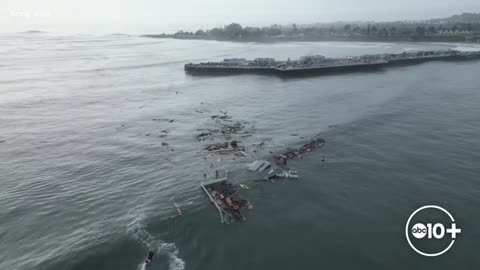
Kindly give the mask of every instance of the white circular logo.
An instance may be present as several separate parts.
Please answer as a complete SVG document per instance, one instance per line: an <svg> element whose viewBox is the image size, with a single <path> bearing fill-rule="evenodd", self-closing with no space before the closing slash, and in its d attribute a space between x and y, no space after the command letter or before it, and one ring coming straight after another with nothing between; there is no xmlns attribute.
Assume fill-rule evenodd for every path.
<svg viewBox="0 0 480 270"><path fill-rule="evenodd" d="M415 238L420 239L425 237L427 233L427 228L424 224L420 223L418 223L414 225L412 229L412 233Z"/></svg>
<svg viewBox="0 0 480 270"><path fill-rule="evenodd" d="M407 240L412 249L418 253L424 256L432 257L441 255L450 249L454 243L457 235L461 233L461 229L457 227L457 226L453 217L448 211L441 207L434 205L428 205L419 208L412 213L409 218L406 224L405 232ZM415 216L423 210L427 210L428 209L432 209L435 211L440 211L448 216L449 222L446 229L444 225L436 220L437 222L420 223L410 226L410 223ZM410 237L411 234L415 239L423 239L420 241L430 241L432 242L436 240L446 239L451 241L449 243L444 249L437 252L428 252L422 251L418 248L414 246L412 239ZM431 215L426 217L429 219L434 219Z"/></svg>

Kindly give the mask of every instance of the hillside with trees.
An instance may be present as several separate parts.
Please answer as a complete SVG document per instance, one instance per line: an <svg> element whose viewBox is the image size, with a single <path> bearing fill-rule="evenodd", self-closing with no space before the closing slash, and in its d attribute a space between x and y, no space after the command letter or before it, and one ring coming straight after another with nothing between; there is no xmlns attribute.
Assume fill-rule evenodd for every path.
<svg viewBox="0 0 480 270"><path fill-rule="evenodd" d="M466 42L480 42L480 14L465 13L460 15L455 15L447 18L424 21L371 22L351 22L321 23L306 25L279 25L275 24L267 27L244 27L237 23L232 23L223 27L206 30L201 29L194 32L180 31L173 34L144 35L150 37L185 39L201 39L205 40L270 42L281 41L413 41Z"/></svg>
<svg viewBox="0 0 480 270"><path fill-rule="evenodd" d="M450 17L438 19L432 19L427 22L434 23L459 23L472 24L479 23L480 21L480 13L462 13L462 14L450 16Z"/></svg>

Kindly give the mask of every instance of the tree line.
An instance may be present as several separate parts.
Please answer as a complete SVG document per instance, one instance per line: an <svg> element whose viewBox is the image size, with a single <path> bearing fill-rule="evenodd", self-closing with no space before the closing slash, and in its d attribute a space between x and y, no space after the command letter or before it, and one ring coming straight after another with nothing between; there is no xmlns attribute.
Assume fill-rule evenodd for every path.
<svg viewBox="0 0 480 270"><path fill-rule="evenodd" d="M244 27L237 23L232 23L223 27L219 27L206 30L200 29L194 32L183 31L179 31L173 34L162 34L154 37L170 37L182 39L204 39L238 41L269 41L292 40L404 40L413 41L417 40L462 41L480 41L478 37L480 34L480 23L452 23L448 22L444 23L414 22L396 22L374 23L360 22L362 23L337 23L305 25L279 25L275 24L267 27Z"/></svg>

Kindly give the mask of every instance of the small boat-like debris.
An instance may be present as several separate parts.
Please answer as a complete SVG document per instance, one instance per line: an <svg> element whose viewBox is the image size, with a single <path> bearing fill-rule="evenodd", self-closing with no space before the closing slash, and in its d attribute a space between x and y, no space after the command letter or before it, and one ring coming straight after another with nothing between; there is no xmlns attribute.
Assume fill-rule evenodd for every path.
<svg viewBox="0 0 480 270"><path fill-rule="evenodd" d="M284 171L278 172L274 175L279 178L289 178L298 179L298 172L296 171L291 170L287 171L283 170Z"/></svg>
<svg viewBox="0 0 480 270"><path fill-rule="evenodd" d="M269 174L268 179L281 178L285 178L298 179L299 177L298 172L293 170L283 170L279 171L270 171Z"/></svg>

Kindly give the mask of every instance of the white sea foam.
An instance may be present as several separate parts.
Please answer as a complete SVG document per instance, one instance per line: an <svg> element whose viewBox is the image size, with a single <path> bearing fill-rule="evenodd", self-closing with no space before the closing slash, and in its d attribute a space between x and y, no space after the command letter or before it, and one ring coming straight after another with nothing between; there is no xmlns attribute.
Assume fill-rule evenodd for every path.
<svg viewBox="0 0 480 270"><path fill-rule="evenodd" d="M140 263L142 264L138 265L137 270L146 270L146 263Z"/></svg>
<svg viewBox="0 0 480 270"><path fill-rule="evenodd" d="M469 52L476 51L480 51L480 47L476 46L460 46L453 48L455 50Z"/></svg>
<svg viewBox="0 0 480 270"><path fill-rule="evenodd" d="M336 45L339 47L348 48L381 48L387 46L386 44L378 43L348 43L346 44L340 44Z"/></svg>
<svg viewBox="0 0 480 270"><path fill-rule="evenodd" d="M150 250L154 250L156 254L160 254L168 257L170 270L184 270L185 266L185 262L179 257L179 251L174 243L168 243L156 238L149 233L141 222L142 218L138 217L128 227L127 231L134 239L142 243L146 247ZM145 270L146 266L143 262L138 266L138 270Z"/></svg>

